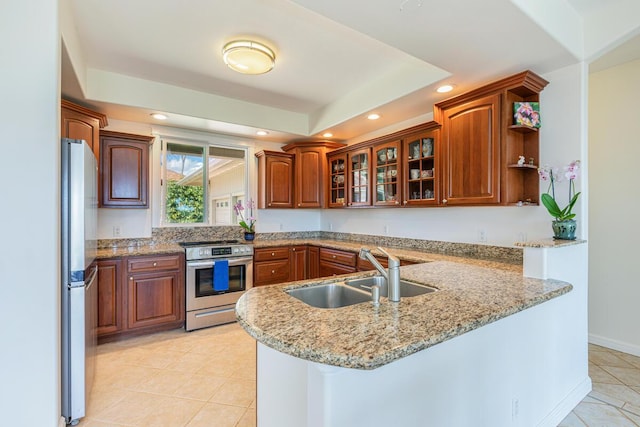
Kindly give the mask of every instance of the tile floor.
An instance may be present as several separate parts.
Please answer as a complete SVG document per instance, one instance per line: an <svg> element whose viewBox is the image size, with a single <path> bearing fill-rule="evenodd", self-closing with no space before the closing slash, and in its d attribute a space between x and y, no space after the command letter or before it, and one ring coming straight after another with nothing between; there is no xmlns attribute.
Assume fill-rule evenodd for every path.
<svg viewBox="0 0 640 427"><path fill-rule="evenodd" d="M591 344L589 344L589 374L592 380L592 391L561 423L558 427L613 427L640 426L640 357L635 356Z"/></svg>
<svg viewBox="0 0 640 427"><path fill-rule="evenodd" d="M124 426L165 427L256 427L255 391L256 387L255 356L256 352L255 341L235 323L186 333L181 329L99 345L95 380L85 418L80 422L79 427L119 427Z"/></svg>
<svg viewBox="0 0 640 427"><path fill-rule="evenodd" d="M80 422L79 427L115 427L130 426L159 427L256 427L255 379L255 341L235 323L186 333L181 329L100 345L98 349L97 372L86 417ZM561 423L558 427L611 427L640 426L640 358L598 346L589 345L589 373L593 383L593 390Z"/></svg>

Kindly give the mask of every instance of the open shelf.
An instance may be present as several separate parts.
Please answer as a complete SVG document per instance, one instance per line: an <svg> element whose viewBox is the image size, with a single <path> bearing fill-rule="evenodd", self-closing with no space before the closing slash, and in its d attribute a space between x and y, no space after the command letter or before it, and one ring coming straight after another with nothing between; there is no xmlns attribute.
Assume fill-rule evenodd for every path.
<svg viewBox="0 0 640 427"><path fill-rule="evenodd" d="M517 132L524 133L538 132L539 128L523 125L511 125L507 127L509 128L507 129L513 130Z"/></svg>
<svg viewBox="0 0 640 427"><path fill-rule="evenodd" d="M509 164L508 166L509 168L524 169L533 169L537 170L539 166L535 165L525 164L521 165L515 164Z"/></svg>

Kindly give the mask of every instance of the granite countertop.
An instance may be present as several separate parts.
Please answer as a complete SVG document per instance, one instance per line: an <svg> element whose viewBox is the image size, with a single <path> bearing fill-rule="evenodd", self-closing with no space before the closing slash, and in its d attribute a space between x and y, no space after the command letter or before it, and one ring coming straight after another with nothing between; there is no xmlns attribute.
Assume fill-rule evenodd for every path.
<svg viewBox="0 0 640 427"><path fill-rule="evenodd" d="M480 261L458 262L436 260L431 262L401 267L401 278L435 287L439 291L410 298L402 298L398 304L389 303L384 297L378 307L368 302L335 309L314 308L286 294L287 289L337 281L335 277L253 288L242 296L236 306L237 319L243 328L258 341L276 350L299 358L324 364L357 369L374 369L533 306L571 291L572 285L562 281L525 278L519 270L507 265L499 266L482 265ZM425 254L422 260L427 261L440 256ZM366 272L348 276L370 276L375 272Z"/></svg>
<svg viewBox="0 0 640 427"><path fill-rule="evenodd" d="M145 245L123 246L117 246L106 248L101 248L97 249L96 260L122 257L127 256L136 256L161 254L178 253L183 253L185 249L176 243L172 243L168 244L153 244Z"/></svg>

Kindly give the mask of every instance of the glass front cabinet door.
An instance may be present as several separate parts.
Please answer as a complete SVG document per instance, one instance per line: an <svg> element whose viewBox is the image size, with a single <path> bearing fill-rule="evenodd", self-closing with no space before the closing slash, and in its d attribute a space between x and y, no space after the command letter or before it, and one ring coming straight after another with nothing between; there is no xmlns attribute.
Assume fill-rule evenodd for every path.
<svg viewBox="0 0 640 427"><path fill-rule="evenodd" d="M392 206L399 205L401 196L399 185L401 179L400 158L401 154L400 145L400 141L398 140L373 147L373 160L375 163L375 178L374 197L373 204L380 206Z"/></svg>
<svg viewBox="0 0 640 427"><path fill-rule="evenodd" d="M439 168L436 160L440 153L438 153L439 145L438 136L439 130L433 130L414 135L404 139L403 146L405 160L404 175L404 205L435 205L439 203Z"/></svg>
<svg viewBox="0 0 640 427"><path fill-rule="evenodd" d="M368 148L348 153L348 160L347 165L348 169L347 184L348 190L347 199L347 205L352 207L357 206L371 206L369 173L370 169L370 156L371 150Z"/></svg>
<svg viewBox="0 0 640 427"><path fill-rule="evenodd" d="M346 180L347 174L347 154L342 154L329 157L329 166L330 170L329 177L329 207L345 207L347 202L347 197L346 188L347 184Z"/></svg>

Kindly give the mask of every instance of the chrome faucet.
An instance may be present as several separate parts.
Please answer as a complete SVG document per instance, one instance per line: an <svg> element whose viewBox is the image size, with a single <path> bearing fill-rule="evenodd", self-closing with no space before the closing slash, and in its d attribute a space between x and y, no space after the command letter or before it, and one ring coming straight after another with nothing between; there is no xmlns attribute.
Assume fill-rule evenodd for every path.
<svg viewBox="0 0 640 427"><path fill-rule="evenodd" d="M372 263L374 266L387 281L388 289L388 300L392 302L400 302L400 274L399 270L400 264L400 260L395 256L390 254L381 247L376 248L388 257L388 271L383 267L371 253L369 249L363 247L360 249L359 256L361 259L365 259Z"/></svg>

